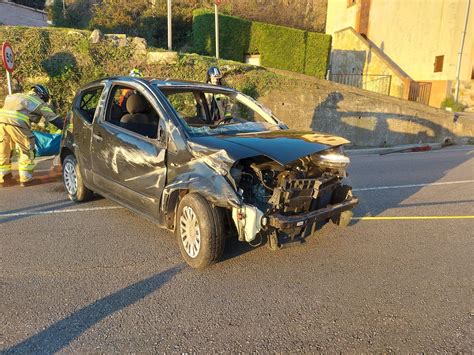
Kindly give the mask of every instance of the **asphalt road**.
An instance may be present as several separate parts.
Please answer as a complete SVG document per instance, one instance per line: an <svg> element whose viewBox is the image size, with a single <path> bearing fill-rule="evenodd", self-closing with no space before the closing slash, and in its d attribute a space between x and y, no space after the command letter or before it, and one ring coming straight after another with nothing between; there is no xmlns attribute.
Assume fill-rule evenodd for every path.
<svg viewBox="0 0 474 355"><path fill-rule="evenodd" d="M195 271L182 263L174 235L103 198L77 206L67 200L59 180L28 188L11 187L0 190L1 295L0 349L13 352L117 352L266 351L471 352L473 348L474 220L462 216L474 216L474 147L457 147L434 152L352 156L350 179L361 201L351 227L342 230L330 224L308 239L304 245L273 252L265 247L247 248L235 241L227 245L224 261L204 271ZM370 217L397 217L382 220Z"/></svg>

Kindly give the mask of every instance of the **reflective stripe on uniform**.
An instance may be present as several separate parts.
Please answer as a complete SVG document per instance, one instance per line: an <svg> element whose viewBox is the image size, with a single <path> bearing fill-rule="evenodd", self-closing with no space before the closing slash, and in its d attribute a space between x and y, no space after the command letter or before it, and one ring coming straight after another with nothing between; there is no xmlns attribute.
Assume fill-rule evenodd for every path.
<svg viewBox="0 0 474 355"><path fill-rule="evenodd" d="M37 98L32 95L22 95L24 98L38 105L44 104L43 103L43 102Z"/></svg>
<svg viewBox="0 0 474 355"><path fill-rule="evenodd" d="M28 116L24 114L17 111L13 111L2 109L0 109L0 119L3 117L11 119L18 120L25 122L28 126L30 125L30 121Z"/></svg>
<svg viewBox="0 0 474 355"><path fill-rule="evenodd" d="M4 173L5 172L10 172L12 168L12 165L10 164L6 164L4 165L0 165L0 174Z"/></svg>
<svg viewBox="0 0 474 355"><path fill-rule="evenodd" d="M18 169L20 182L25 182L30 181L33 177L33 173L35 166L35 164L29 160L25 161L27 162L23 162L20 160L18 164Z"/></svg>
<svg viewBox="0 0 474 355"><path fill-rule="evenodd" d="M19 178L20 182L27 182L31 180L32 180L33 176L32 172L20 170L19 173Z"/></svg>
<svg viewBox="0 0 474 355"><path fill-rule="evenodd" d="M33 171L35 167L35 164L33 163L29 164L25 164L19 163L18 170L21 171Z"/></svg>

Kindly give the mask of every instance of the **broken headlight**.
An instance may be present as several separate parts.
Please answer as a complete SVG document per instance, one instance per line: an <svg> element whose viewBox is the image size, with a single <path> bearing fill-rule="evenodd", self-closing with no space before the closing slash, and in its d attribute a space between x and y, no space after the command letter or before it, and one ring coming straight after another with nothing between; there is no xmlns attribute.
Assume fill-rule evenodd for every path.
<svg viewBox="0 0 474 355"><path fill-rule="evenodd" d="M342 168L344 169L349 165L350 161L349 157L346 156L342 154L336 153L330 153L326 154L318 155L316 164L322 168L336 169L340 169Z"/></svg>
<svg viewBox="0 0 474 355"><path fill-rule="evenodd" d="M347 177L347 168L350 162L350 158L344 154L343 146L339 146L330 150L327 150L316 155L312 155L312 161L317 167L323 171L329 172L337 175L343 177Z"/></svg>

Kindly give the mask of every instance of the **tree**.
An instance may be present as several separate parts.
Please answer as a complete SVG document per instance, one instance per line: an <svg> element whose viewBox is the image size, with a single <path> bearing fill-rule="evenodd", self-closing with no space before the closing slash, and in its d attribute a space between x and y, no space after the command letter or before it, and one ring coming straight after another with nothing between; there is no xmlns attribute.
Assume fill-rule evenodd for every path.
<svg viewBox="0 0 474 355"><path fill-rule="evenodd" d="M53 5L49 9L50 18L52 19L54 26L61 27L83 28L87 28L89 24L92 14L92 7L95 1L91 0L72 0L66 1L66 10L64 13L63 6L63 0L54 0Z"/></svg>
<svg viewBox="0 0 474 355"><path fill-rule="evenodd" d="M103 0L100 4L96 5L93 11L93 16L89 26L92 28L99 28L106 32L123 32L138 35L137 25L140 19L148 9L151 9L153 4L151 0L136 0L132 1L124 0Z"/></svg>

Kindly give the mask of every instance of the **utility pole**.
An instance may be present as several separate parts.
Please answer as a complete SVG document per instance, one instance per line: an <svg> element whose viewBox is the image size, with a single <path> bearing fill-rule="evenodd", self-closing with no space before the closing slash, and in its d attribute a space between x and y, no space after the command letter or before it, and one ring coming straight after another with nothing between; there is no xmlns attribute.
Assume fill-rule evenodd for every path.
<svg viewBox="0 0 474 355"><path fill-rule="evenodd" d="M216 0L215 3L214 8L215 6L215 42L216 58L219 59L219 26L218 7L218 3L219 5L221 1L220 0Z"/></svg>
<svg viewBox="0 0 474 355"><path fill-rule="evenodd" d="M463 30L461 37L461 41L460 48L458 54L458 58L456 70L455 96L455 102L458 102L459 98L460 76L461 67L462 61L463 50L468 22L469 13L471 2L471 0L467 0L467 4L464 23Z"/></svg>
<svg viewBox="0 0 474 355"><path fill-rule="evenodd" d="M168 50L172 51L172 8L171 1L173 0L167 0L167 18L168 38Z"/></svg>

